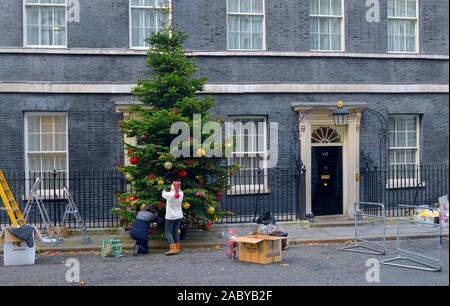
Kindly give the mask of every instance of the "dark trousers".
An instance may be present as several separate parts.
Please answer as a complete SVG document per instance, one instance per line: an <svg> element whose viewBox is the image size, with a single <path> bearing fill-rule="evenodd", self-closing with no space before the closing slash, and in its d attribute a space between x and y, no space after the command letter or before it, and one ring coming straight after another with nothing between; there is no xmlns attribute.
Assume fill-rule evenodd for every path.
<svg viewBox="0 0 450 306"><path fill-rule="evenodd" d="M139 253L144 254L148 254L149 252L148 240L136 240L136 245L140 246L139 247Z"/></svg>
<svg viewBox="0 0 450 306"><path fill-rule="evenodd" d="M181 225L182 219L178 219L176 220L166 220L165 223L165 234L169 244L179 243L180 241L179 232L178 232Z"/></svg>

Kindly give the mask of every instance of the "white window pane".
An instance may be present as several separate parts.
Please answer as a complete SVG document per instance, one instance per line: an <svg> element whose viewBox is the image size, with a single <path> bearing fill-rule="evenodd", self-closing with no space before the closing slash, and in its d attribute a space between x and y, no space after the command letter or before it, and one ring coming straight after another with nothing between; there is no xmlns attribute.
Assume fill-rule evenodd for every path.
<svg viewBox="0 0 450 306"><path fill-rule="evenodd" d="M239 37L238 33L234 32L229 32L228 35L228 48L231 49L239 49Z"/></svg>
<svg viewBox="0 0 450 306"><path fill-rule="evenodd" d="M331 14L333 15L337 15L341 16L342 14L342 0L331 0Z"/></svg>
<svg viewBox="0 0 450 306"><path fill-rule="evenodd" d="M319 39L320 45L320 50L329 50L330 48L330 46L329 35L321 35Z"/></svg>
<svg viewBox="0 0 450 306"><path fill-rule="evenodd" d="M42 133L53 133L53 117L51 116L42 116L41 119L41 125Z"/></svg>
<svg viewBox="0 0 450 306"><path fill-rule="evenodd" d="M414 132L409 132L407 136L407 143L408 141L407 146L410 147L416 147L417 145L417 134Z"/></svg>
<svg viewBox="0 0 450 306"><path fill-rule="evenodd" d="M64 116L55 116L54 119L54 132L57 133L65 133L66 131L66 117Z"/></svg>
<svg viewBox="0 0 450 306"><path fill-rule="evenodd" d="M395 51L394 46L394 36L389 35L388 38L388 51Z"/></svg>
<svg viewBox="0 0 450 306"><path fill-rule="evenodd" d="M49 171L49 172L54 170L55 169L54 162L54 156L49 154L44 154L42 157L42 171Z"/></svg>
<svg viewBox="0 0 450 306"><path fill-rule="evenodd" d="M310 0L310 13L313 15L318 15L319 13L319 0Z"/></svg>
<svg viewBox="0 0 450 306"><path fill-rule="evenodd" d="M396 136L395 138L396 134L394 132L390 132L389 135L389 139L390 147L396 147Z"/></svg>
<svg viewBox="0 0 450 306"><path fill-rule="evenodd" d="M263 33L263 17L252 17L252 32L255 33Z"/></svg>
<svg viewBox="0 0 450 306"><path fill-rule="evenodd" d="M33 25L39 25L39 8L35 7L28 7L27 10L27 24L28 26Z"/></svg>
<svg viewBox="0 0 450 306"><path fill-rule="evenodd" d="M157 28L161 30L168 21L167 14L163 11L158 11L157 15L158 17L157 24Z"/></svg>
<svg viewBox="0 0 450 306"><path fill-rule="evenodd" d="M143 4L143 0L132 0L131 3L132 6L141 6Z"/></svg>
<svg viewBox="0 0 450 306"><path fill-rule="evenodd" d="M52 28L47 26L42 26L41 29L41 45L53 45L53 35Z"/></svg>
<svg viewBox="0 0 450 306"><path fill-rule="evenodd" d="M46 25L48 26L53 24L53 11L51 8L47 8L43 7L42 9L41 7L41 22L40 20L41 25Z"/></svg>
<svg viewBox="0 0 450 306"><path fill-rule="evenodd" d="M407 129L407 119L403 118L401 118L397 120L397 130L400 131L406 131Z"/></svg>
<svg viewBox="0 0 450 306"><path fill-rule="evenodd" d="M252 37L252 48L256 50L261 49L263 49L263 38L262 34L253 34Z"/></svg>
<svg viewBox="0 0 450 306"><path fill-rule="evenodd" d="M324 34L329 33L329 20L324 18L320 18L319 21L319 29L320 33Z"/></svg>
<svg viewBox="0 0 450 306"><path fill-rule="evenodd" d="M238 18L237 16L229 16L228 19L228 31L238 32L239 31L239 27Z"/></svg>
<svg viewBox="0 0 450 306"><path fill-rule="evenodd" d="M139 28L133 28L132 31L132 44L135 48L136 47L144 46L144 43L143 30Z"/></svg>
<svg viewBox="0 0 450 306"><path fill-rule="evenodd" d="M241 33L240 36L240 49L244 49L246 50L251 49L251 34L249 33Z"/></svg>
<svg viewBox="0 0 450 306"><path fill-rule="evenodd" d="M329 20L330 32L331 33L336 34L340 34L341 32L341 20L336 18L333 18Z"/></svg>
<svg viewBox="0 0 450 306"><path fill-rule="evenodd" d="M240 20L240 31L243 32L251 32L251 21L249 17L241 17Z"/></svg>
<svg viewBox="0 0 450 306"><path fill-rule="evenodd" d="M406 147L407 145L407 133L405 132L397 132L397 147Z"/></svg>
<svg viewBox="0 0 450 306"><path fill-rule="evenodd" d="M228 12L232 12L236 13L239 12L239 0L228 0Z"/></svg>
<svg viewBox="0 0 450 306"><path fill-rule="evenodd" d="M310 21L310 34L313 34L318 33L319 30L318 25L319 25L318 18L311 18Z"/></svg>
<svg viewBox="0 0 450 306"><path fill-rule="evenodd" d="M323 15L330 15L331 11L330 10L330 1L328 0L320 0L320 14Z"/></svg>
<svg viewBox="0 0 450 306"><path fill-rule="evenodd" d="M35 116L31 116L27 118L28 130L29 133L40 133L40 124L39 117Z"/></svg>
<svg viewBox="0 0 450 306"><path fill-rule="evenodd" d="M66 135L67 134L55 134L54 137L55 144L54 149L56 151L65 151L67 150Z"/></svg>
<svg viewBox="0 0 450 306"><path fill-rule="evenodd" d="M243 13L251 13L251 7L252 1L250 0L240 0L240 12Z"/></svg>
<svg viewBox="0 0 450 306"><path fill-rule="evenodd" d="M405 35L409 35L411 36L415 35L415 30L416 22L414 21L404 21Z"/></svg>
<svg viewBox="0 0 450 306"><path fill-rule="evenodd" d="M145 10L144 13L144 27L147 28L154 28L156 25L157 24L156 19L156 15L154 10Z"/></svg>
<svg viewBox="0 0 450 306"><path fill-rule="evenodd" d="M406 11L407 17L416 17L416 1L414 0L412 1L407 1L407 7Z"/></svg>
<svg viewBox="0 0 450 306"><path fill-rule="evenodd" d="M55 155L55 169L58 170L67 170L66 154L63 155Z"/></svg>
<svg viewBox="0 0 450 306"><path fill-rule="evenodd" d="M132 17L131 15L132 21L132 27L140 27L142 28L144 24L143 19L143 14L142 10L138 9L132 9Z"/></svg>
<svg viewBox="0 0 450 306"><path fill-rule="evenodd" d="M54 45L65 45L65 39L66 35L65 31L66 31L65 27L57 27L59 28L55 28L54 35Z"/></svg>
<svg viewBox="0 0 450 306"><path fill-rule="evenodd" d="M65 8L55 8L54 11L54 24L57 25L65 26L66 22L65 21Z"/></svg>
<svg viewBox="0 0 450 306"><path fill-rule="evenodd" d="M405 155L405 159L406 163L415 163L416 161L416 157L415 159L416 153L415 155L415 150L406 150Z"/></svg>
<svg viewBox="0 0 450 306"><path fill-rule="evenodd" d="M330 36L331 44L330 49L333 50L341 50L341 37L342 36L333 34L331 35Z"/></svg>
<svg viewBox="0 0 450 306"><path fill-rule="evenodd" d="M38 134L29 134L28 137L28 150L34 152L40 151L40 135Z"/></svg>
<svg viewBox="0 0 450 306"><path fill-rule="evenodd" d="M29 167L29 171L32 172L40 172L41 170L41 160L39 155L35 154L30 154L28 159Z"/></svg>
<svg viewBox="0 0 450 306"><path fill-rule="evenodd" d="M27 44L30 45L39 45L39 27L35 26L29 26L27 29Z"/></svg>
<svg viewBox="0 0 450 306"><path fill-rule="evenodd" d="M54 150L53 139L53 134L43 134L42 136L41 134L42 144L42 151L52 151Z"/></svg>
<svg viewBox="0 0 450 306"><path fill-rule="evenodd" d="M26 3L32 4L33 3L39 3L39 0L26 0Z"/></svg>
<svg viewBox="0 0 450 306"><path fill-rule="evenodd" d="M252 11L254 12L252 13L263 13L264 4L264 0L252 0L253 7Z"/></svg>
<svg viewBox="0 0 450 306"><path fill-rule="evenodd" d="M395 14L394 9L394 0L388 0L387 3L387 13L388 17L392 17L396 16L393 14Z"/></svg>
<svg viewBox="0 0 450 306"><path fill-rule="evenodd" d="M398 0L397 2L397 6L396 17L406 17L406 0Z"/></svg>
<svg viewBox="0 0 450 306"><path fill-rule="evenodd" d="M415 131L417 130L416 117L414 117L412 118L406 119L406 124L408 131Z"/></svg>
<svg viewBox="0 0 450 306"><path fill-rule="evenodd" d="M395 163L395 151L390 151L389 157L389 161L391 164Z"/></svg>

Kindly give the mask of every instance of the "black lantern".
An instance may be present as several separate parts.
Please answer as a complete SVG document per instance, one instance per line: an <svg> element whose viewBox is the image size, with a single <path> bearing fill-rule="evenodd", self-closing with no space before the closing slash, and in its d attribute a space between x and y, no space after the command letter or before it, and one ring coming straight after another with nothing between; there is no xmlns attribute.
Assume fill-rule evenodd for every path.
<svg viewBox="0 0 450 306"><path fill-rule="evenodd" d="M337 105L337 109L333 112L333 116L334 124L337 126L344 126L348 125L350 114L348 110L344 109L344 105L342 101L339 101Z"/></svg>

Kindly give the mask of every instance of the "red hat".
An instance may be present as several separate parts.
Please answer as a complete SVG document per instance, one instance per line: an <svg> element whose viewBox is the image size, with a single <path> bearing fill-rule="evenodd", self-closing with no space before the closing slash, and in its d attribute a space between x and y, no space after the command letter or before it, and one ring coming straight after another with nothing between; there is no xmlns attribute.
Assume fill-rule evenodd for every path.
<svg viewBox="0 0 450 306"><path fill-rule="evenodd" d="M175 190L175 198L178 198L176 199L180 198L180 193L179 195L181 184L182 183L178 181L174 181L172 184Z"/></svg>

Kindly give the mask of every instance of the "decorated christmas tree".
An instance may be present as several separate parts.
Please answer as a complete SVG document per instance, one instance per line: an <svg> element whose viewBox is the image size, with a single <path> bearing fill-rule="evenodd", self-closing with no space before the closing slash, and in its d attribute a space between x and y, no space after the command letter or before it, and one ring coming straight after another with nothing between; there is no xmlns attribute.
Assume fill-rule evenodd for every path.
<svg viewBox="0 0 450 306"><path fill-rule="evenodd" d="M118 205L114 210L120 217L122 226L129 226L133 221L138 211L149 205L155 206L160 216L164 216L165 202L161 196L163 190L170 188L172 181L181 181L184 194L183 208L185 225L210 230L213 224L220 221L222 217L228 213L219 209L224 192L228 187L228 180L237 166L228 166L224 156L208 157L207 151L217 149L217 143L204 145L204 141L212 135L204 134L196 138L194 133L200 118L202 123L211 122L223 125L223 119L209 115L214 103L213 97L198 97L198 93L202 92L207 78L195 78L195 74L198 70L193 58L187 57L183 45L188 36L183 32L166 27L162 30L146 39L152 47L148 53L147 63L149 67L148 78L140 80L132 92L142 104L131 106L131 117L121 122L122 131L125 135L136 139L136 145L127 145L129 163L118 167L119 171L124 174L131 187L129 192L118 195ZM190 128L183 136L171 133L171 127L181 124ZM228 147L220 137L220 145L223 153ZM173 145L175 139L182 139L177 145ZM179 156L182 150L184 154Z"/></svg>

